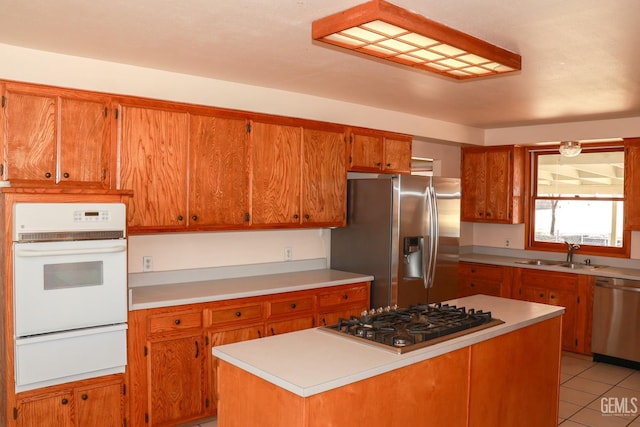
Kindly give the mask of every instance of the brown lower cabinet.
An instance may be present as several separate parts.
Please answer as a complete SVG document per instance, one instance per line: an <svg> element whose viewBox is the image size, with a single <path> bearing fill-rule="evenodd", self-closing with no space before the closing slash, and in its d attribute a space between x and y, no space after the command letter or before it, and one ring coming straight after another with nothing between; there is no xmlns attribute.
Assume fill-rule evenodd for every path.
<svg viewBox="0 0 640 427"><path fill-rule="evenodd" d="M530 427L557 426L559 391L560 347L561 317L556 317L510 333L424 361L305 398L283 389L226 362L219 364L220 423L226 427L323 427L327 426L342 427L362 426L375 427L426 425L441 425L467 427L510 427L515 426Z"/></svg>
<svg viewBox="0 0 640 427"><path fill-rule="evenodd" d="M217 372L218 360L210 354L213 346L226 344L313 327L330 320L336 322L339 314L357 314L368 308L370 287L368 282L223 301L129 311L128 367L129 377L129 402L130 406L129 426L173 426L214 415L217 411Z"/></svg>
<svg viewBox="0 0 640 427"><path fill-rule="evenodd" d="M562 339L562 349L568 351L586 354L591 354L591 322L593 286L593 277L589 275L527 268L522 268L467 262L459 262L459 283L458 296L462 297L476 294L484 294L511 298L565 307L565 312L563 316Z"/></svg>
<svg viewBox="0 0 640 427"><path fill-rule="evenodd" d="M17 395L17 404L14 416L17 427L82 427L86 426L99 427L119 427L125 425L125 390L123 373L99 378L81 381L21 393Z"/></svg>

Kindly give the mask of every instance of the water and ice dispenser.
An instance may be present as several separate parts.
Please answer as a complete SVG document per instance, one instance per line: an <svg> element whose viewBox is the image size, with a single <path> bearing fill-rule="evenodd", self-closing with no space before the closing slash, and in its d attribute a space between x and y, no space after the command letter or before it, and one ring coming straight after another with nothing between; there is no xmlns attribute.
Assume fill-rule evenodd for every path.
<svg viewBox="0 0 640 427"><path fill-rule="evenodd" d="M403 247L404 269L404 279L423 279L423 264L424 236L408 236L403 239L404 242Z"/></svg>

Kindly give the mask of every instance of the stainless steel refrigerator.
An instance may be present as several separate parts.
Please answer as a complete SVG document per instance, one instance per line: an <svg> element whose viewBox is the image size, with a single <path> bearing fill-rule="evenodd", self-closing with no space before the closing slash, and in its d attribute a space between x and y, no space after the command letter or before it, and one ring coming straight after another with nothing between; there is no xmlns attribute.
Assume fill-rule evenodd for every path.
<svg viewBox="0 0 640 427"><path fill-rule="evenodd" d="M349 179L348 186L347 226L331 230L331 269L374 275L371 293L371 307L376 308L396 304L401 307L422 302L438 302L457 297L460 215L460 180L456 178L447 178L406 175L390 175L377 178Z"/></svg>

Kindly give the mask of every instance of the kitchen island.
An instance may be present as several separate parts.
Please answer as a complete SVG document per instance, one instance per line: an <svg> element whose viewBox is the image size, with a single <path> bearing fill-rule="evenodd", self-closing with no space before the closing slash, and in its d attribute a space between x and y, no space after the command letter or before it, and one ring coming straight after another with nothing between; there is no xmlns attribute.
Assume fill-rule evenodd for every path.
<svg viewBox="0 0 640 427"><path fill-rule="evenodd" d="M212 352L219 359L218 427L252 426L305 427L366 425L370 427L401 425L501 426L552 426L557 424L559 378L561 317L564 308L482 295L450 300L450 304L492 311L494 317L503 320L502 324L413 351L401 354L315 329L217 347Z"/></svg>

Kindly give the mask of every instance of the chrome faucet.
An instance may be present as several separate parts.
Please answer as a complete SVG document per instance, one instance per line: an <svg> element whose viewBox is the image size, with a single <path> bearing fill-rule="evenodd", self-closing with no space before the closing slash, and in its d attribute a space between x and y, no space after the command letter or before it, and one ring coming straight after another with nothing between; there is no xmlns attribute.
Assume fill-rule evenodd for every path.
<svg viewBox="0 0 640 427"><path fill-rule="evenodd" d="M573 256L575 251L579 249L580 249L580 245L564 241L567 245L567 255L566 262L570 264L574 263L573 262Z"/></svg>

